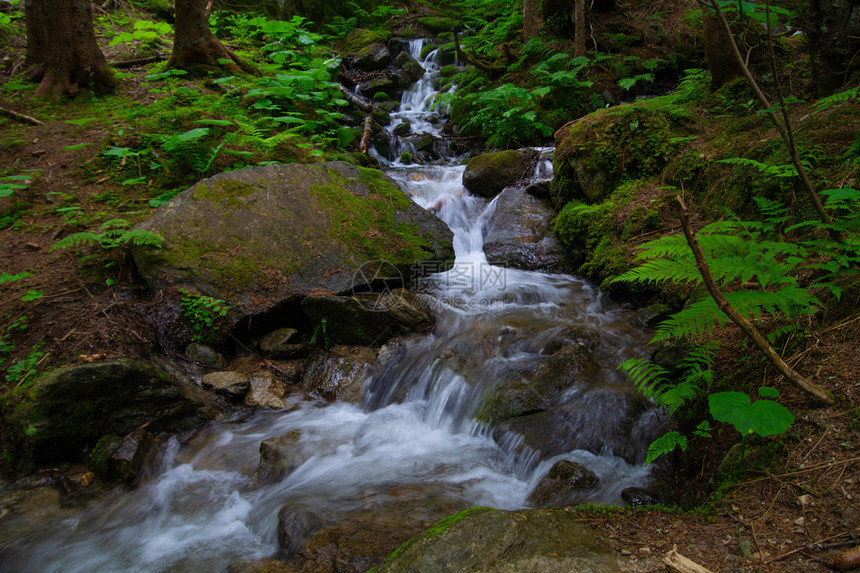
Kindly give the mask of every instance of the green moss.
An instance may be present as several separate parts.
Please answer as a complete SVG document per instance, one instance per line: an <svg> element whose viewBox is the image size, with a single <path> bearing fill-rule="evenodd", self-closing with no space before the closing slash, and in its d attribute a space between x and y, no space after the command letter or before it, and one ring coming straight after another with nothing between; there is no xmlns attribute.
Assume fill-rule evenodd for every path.
<svg viewBox="0 0 860 573"><path fill-rule="evenodd" d="M360 51L374 42L387 42L391 33L360 28L351 31L343 41L341 45L341 49L343 53L355 53Z"/></svg>
<svg viewBox="0 0 860 573"><path fill-rule="evenodd" d="M489 511L496 511L496 508L484 507L471 507L443 519L431 526L421 534L411 538L401 545L384 560L388 562L394 561L400 554L422 537L427 539L431 539L441 534L451 525L474 513Z"/></svg>
<svg viewBox="0 0 860 573"><path fill-rule="evenodd" d="M221 179L213 184L211 188L207 185L200 183L195 189L193 196L194 200L201 200L213 202L217 202L228 208L238 208L241 204L240 198L247 196L253 193L257 190L254 185L247 184L229 179Z"/></svg>
<svg viewBox="0 0 860 573"><path fill-rule="evenodd" d="M450 18L434 16L420 17L418 20L419 25L434 33L450 32L460 27L457 20Z"/></svg>
<svg viewBox="0 0 860 573"><path fill-rule="evenodd" d="M380 170L359 168L359 179L369 190L368 195L359 195L349 190L355 185L337 171L329 170L331 180L328 185L314 185L310 191L331 209L332 217L330 236L351 245L364 260L384 260L396 265L410 264L426 258L430 243L427 237L421 235L416 224L397 221L396 212L410 206L410 199L392 182L384 177Z"/></svg>

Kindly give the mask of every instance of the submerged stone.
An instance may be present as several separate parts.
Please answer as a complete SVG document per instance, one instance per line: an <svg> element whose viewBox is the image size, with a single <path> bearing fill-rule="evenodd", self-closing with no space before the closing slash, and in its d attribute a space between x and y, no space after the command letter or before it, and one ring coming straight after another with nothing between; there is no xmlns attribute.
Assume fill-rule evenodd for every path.
<svg viewBox="0 0 860 573"><path fill-rule="evenodd" d="M541 480L529 496L529 501L531 505L537 508L564 507L570 505L577 505L580 501L581 491L591 488L597 483L598 479L595 474L583 465L571 461L563 460L554 464L549 471Z"/></svg>

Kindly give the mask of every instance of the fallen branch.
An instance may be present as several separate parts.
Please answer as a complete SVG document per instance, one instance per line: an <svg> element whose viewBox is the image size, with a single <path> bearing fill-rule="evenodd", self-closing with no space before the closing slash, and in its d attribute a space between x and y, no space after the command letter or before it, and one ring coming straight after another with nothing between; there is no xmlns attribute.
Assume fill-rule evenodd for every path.
<svg viewBox="0 0 860 573"><path fill-rule="evenodd" d="M122 61L111 63L111 66L115 68L129 68L142 65L159 62L166 60L166 57L162 55L157 55L148 57Z"/></svg>
<svg viewBox="0 0 860 573"><path fill-rule="evenodd" d="M349 90L341 85L339 87L345 98L360 110L370 113L373 111L373 106L370 101Z"/></svg>
<svg viewBox="0 0 860 573"><path fill-rule="evenodd" d="M22 114L9 109L0 107L0 114L5 115L11 118L24 123L28 123L34 125L43 125L45 123L33 117Z"/></svg>
<svg viewBox="0 0 860 573"><path fill-rule="evenodd" d="M679 216L688 245L693 253L697 267L705 285L721 311L729 317L755 344L776 369L797 387L812 395L818 400L827 404L834 404L834 399L825 390L808 380L788 365L778 354L756 327L745 318L732 306L721 292L714 281L702 250L691 228L688 210L680 196L675 196L679 210Z"/></svg>
<svg viewBox="0 0 860 573"><path fill-rule="evenodd" d="M672 550L664 557L663 562L667 569L674 573L712 573L710 570L702 566L677 552L677 548L675 545Z"/></svg>
<svg viewBox="0 0 860 573"><path fill-rule="evenodd" d="M366 117L365 122L364 131L361 139L359 148L361 153L365 153L366 154L369 148L372 135L373 116L370 112Z"/></svg>

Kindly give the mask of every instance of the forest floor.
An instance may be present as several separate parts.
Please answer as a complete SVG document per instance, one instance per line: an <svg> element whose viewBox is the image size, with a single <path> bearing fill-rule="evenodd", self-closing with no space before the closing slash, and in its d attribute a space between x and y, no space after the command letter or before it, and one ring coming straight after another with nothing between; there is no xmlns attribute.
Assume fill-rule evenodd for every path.
<svg viewBox="0 0 860 573"><path fill-rule="evenodd" d="M671 548L713 571L828 571L839 553L860 543L860 300L845 299L837 312L821 318L797 345L789 362L801 373L819 382L837 398L836 406L820 408L768 368L741 363L737 358L754 354L737 335L734 346L723 351L716 366L720 375L734 375L740 386L774 385L797 420L787 435L749 441L743 466L717 470L738 435L734 430L723 431L705 444L695 444L678 461L677 483L686 507L698 504L702 509L693 511L636 509L570 508L576 519L597 527L602 537L628 560L632 571L663 571L662 558ZM45 125L30 125L0 118L0 175L39 171L28 188L1 200L0 272L33 275L4 285L0 305L0 332L15 344L3 365L6 375L17 364L21 372L10 381L3 377L0 388L4 394L50 368L86 361L122 357L144 357L156 351L154 327L146 318L146 305L150 297L123 253L96 253L86 261L65 250L51 251L54 242L73 232L96 229L106 220L121 217L132 223L152 212L146 202L159 193L136 186L121 189L100 170L98 158L112 132L100 122L78 125L67 122L87 116L86 103L42 104L30 109L22 108L21 100L1 96L0 106L37 116ZM127 83L117 106L142 96L138 85ZM29 291L42 292L38 299L21 301ZM721 484L708 483L716 476L721 476ZM74 149L83 142L95 144Z"/></svg>

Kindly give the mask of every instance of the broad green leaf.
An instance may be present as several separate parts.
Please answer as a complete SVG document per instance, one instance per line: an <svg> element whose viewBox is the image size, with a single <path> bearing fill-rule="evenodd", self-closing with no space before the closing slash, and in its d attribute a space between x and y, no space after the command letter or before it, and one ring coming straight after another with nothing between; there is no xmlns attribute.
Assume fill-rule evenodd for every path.
<svg viewBox="0 0 860 573"><path fill-rule="evenodd" d="M83 118L77 119L67 120L66 119L64 123L78 126L82 126L92 121L94 121L99 118L91 117L88 118Z"/></svg>
<svg viewBox="0 0 860 573"><path fill-rule="evenodd" d="M768 398L777 398L779 395L779 391L776 389L771 387L763 386L758 389L758 393L763 397Z"/></svg>
<svg viewBox="0 0 860 573"><path fill-rule="evenodd" d="M24 302L28 302L42 298L44 296L43 291L30 290L20 298Z"/></svg>
<svg viewBox="0 0 860 573"><path fill-rule="evenodd" d="M15 275L11 275L7 272L4 271L0 276L0 284L4 284L2 283L17 281L27 277L34 276L32 273L24 272Z"/></svg>
<svg viewBox="0 0 860 573"><path fill-rule="evenodd" d="M748 415L750 419L751 431L761 436L777 435L785 432L794 421L794 417L788 409L776 402L762 399L752 403Z"/></svg>
<svg viewBox="0 0 860 573"><path fill-rule="evenodd" d="M83 143L75 145L65 146L62 147L63 150L72 151L84 148L85 147L92 145L92 143L86 142L88 143Z"/></svg>

